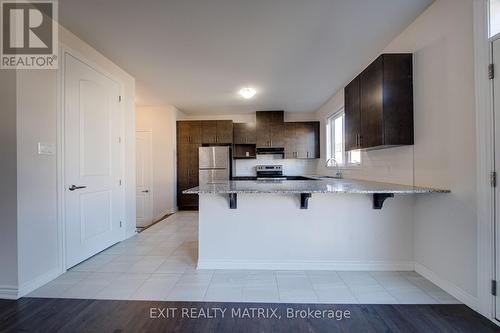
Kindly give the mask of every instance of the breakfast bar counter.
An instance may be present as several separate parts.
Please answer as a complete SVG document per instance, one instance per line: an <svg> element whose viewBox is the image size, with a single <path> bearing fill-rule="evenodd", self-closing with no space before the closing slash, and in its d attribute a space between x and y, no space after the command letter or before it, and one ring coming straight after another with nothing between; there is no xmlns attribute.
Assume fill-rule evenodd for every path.
<svg viewBox="0 0 500 333"><path fill-rule="evenodd" d="M311 180L282 180L278 181L246 180L227 181L211 184L203 184L197 187L183 191L184 194L229 194L231 208L235 209L236 198L238 193L255 194L259 193L266 194L302 194L301 203L304 203L304 198L309 199L313 193L357 194L369 194L373 195L374 209L381 209L384 200L397 194L449 193L449 190L385 183L369 181L346 179L324 178L317 178L310 176ZM306 205L300 208L307 209Z"/></svg>
<svg viewBox="0 0 500 333"><path fill-rule="evenodd" d="M419 196L446 196L447 190L344 179L317 179L307 180L261 181L226 181L215 184L206 184L183 192L199 196L199 240L198 269L264 269L305 270L309 269L360 270L414 270L413 241L414 205Z"/></svg>

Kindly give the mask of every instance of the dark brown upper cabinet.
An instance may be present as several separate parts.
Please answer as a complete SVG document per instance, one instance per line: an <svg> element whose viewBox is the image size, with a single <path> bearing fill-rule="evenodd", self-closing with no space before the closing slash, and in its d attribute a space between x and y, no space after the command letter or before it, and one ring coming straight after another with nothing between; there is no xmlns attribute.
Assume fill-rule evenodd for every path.
<svg viewBox="0 0 500 333"><path fill-rule="evenodd" d="M236 144L256 144L256 123L233 123L233 142L236 146Z"/></svg>
<svg viewBox="0 0 500 333"><path fill-rule="evenodd" d="M218 120L217 123L217 143L220 143L229 144L233 143L233 124L232 120Z"/></svg>
<svg viewBox="0 0 500 333"><path fill-rule="evenodd" d="M319 140L319 122L285 122L285 159L292 159L296 158L300 159L312 159L319 158L320 151Z"/></svg>
<svg viewBox="0 0 500 333"><path fill-rule="evenodd" d="M361 131L361 112L360 89L360 79L358 76L345 87L345 109L345 147L346 151L355 150L360 148L360 144L359 140Z"/></svg>
<svg viewBox="0 0 500 333"><path fill-rule="evenodd" d="M233 124L231 120L215 120L211 121L202 121L202 144L231 144L233 140Z"/></svg>
<svg viewBox="0 0 500 333"><path fill-rule="evenodd" d="M413 88L412 65L412 54L382 54L345 88L345 132L346 150L365 149L378 149L395 146L410 145L414 144L413 109Z"/></svg>
<svg viewBox="0 0 500 333"><path fill-rule="evenodd" d="M256 129L257 137L256 142L257 148L283 148L285 143L284 137L285 133L284 115L284 111L257 111L256 114Z"/></svg>
<svg viewBox="0 0 500 333"><path fill-rule="evenodd" d="M199 144L202 143L202 121L178 121L177 124L177 143L195 143Z"/></svg>

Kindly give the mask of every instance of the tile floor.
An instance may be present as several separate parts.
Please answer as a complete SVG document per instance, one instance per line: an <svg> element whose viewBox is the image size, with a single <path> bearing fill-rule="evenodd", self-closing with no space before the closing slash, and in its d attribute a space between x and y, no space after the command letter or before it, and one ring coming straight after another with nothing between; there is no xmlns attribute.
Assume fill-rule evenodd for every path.
<svg viewBox="0 0 500 333"><path fill-rule="evenodd" d="M378 304L382 303L419 304L460 303L457 300L415 272L289 271L268 271L196 270L197 244L197 212L181 212L171 216L141 233L104 251L73 268L53 281L32 292L29 297L89 298L94 299L145 300L200 301L263 302L309 303L363 303Z"/></svg>

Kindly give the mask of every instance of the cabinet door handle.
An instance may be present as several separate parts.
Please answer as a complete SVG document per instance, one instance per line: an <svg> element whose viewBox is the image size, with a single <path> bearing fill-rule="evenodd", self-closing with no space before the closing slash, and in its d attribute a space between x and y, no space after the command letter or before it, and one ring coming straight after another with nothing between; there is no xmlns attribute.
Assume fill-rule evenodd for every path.
<svg viewBox="0 0 500 333"><path fill-rule="evenodd" d="M307 152L306 155L307 158L309 158L309 152Z"/></svg>

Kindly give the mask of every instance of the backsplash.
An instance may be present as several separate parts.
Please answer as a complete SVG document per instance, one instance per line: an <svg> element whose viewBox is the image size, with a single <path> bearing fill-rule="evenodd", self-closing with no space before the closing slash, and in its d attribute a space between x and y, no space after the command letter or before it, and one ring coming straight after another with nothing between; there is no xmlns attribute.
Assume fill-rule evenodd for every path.
<svg viewBox="0 0 500 333"><path fill-rule="evenodd" d="M283 165L283 173L288 176L305 175L309 175L316 174L318 160L312 159L284 159L277 155L258 155L257 159L243 160L235 160L233 176L256 176L255 167L257 165Z"/></svg>

